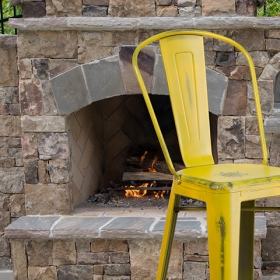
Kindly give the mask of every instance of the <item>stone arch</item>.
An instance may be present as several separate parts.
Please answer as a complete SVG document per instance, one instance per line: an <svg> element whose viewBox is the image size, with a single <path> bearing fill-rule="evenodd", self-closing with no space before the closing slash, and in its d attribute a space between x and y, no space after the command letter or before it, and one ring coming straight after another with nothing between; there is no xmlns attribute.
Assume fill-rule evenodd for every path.
<svg viewBox="0 0 280 280"><path fill-rule="evenodd" d="M140 89L134 76L131 64L131 57L135 47L131 46L121 47L118 55L113 56L77 66L51 79L51 82L58 110L60 115L67 115L84 107L96 101L115 96L130 94L140 94ZM140 68L143 72L143 76L147 86L148 91L152 94L163 95L168 95L168 91L162 63L161 56L158 52L156 47L148 47L143 53L140 58ZM211 69L207 69L207 82L209 98L209 108L210 112L216 115L220 115L222 111L223 103L226 92L228 78L225 76Z"/></svg>

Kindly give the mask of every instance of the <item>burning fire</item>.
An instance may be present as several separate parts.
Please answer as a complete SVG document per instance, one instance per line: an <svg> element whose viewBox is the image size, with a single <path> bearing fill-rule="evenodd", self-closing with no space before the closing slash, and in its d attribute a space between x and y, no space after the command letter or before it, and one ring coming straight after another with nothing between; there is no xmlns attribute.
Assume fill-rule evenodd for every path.
<svg viewBox="0 0 280 280"><path fill-rule="evenodd" d="M154 184L152 183L144 183L141 185L136 188L138 189L134 190L132 189L137 187L131 185L128 187L130 188L129 190L125 190L125 196L127 197L131 197L140 198L145 196L146 195L149 188L149 187L153 187ZM157 172L156 168L155 170L155 165L158 159L158 158L156 155L152 161L151 160L150 166L147 170L147 172ZM164 198L164 194L165 194L169 191L162 190L158 190L160 191L154 191L155 198ZM141 156L139 165L142 166L143 164L143 162L148 152L146 150L142 156Z"/></svg>
<svg viewBox="0 0 280 280"><path fill-rule="evenodd" d="M125 190L125 196L128 197L135 197L140 198L146 195L147 193L147 188L149 184L150 183L144 183L138 188L143 188L143 190ZM134 188L135 187L131 185L130 188Z"/></svg>

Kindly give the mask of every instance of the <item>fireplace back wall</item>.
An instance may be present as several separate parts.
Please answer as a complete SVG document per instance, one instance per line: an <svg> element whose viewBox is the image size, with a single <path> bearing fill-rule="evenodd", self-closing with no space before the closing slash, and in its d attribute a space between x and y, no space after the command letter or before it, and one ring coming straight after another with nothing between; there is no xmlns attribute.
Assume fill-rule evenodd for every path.
<svg viewBox="0 0 280 280"><path fill-rule="evenodd" d="M145 151L149 151L147 156L152 158L155 156L162 160L163 156L142 96L140 95L130 95L110 98L95 102L77 112L70 114L69 121L70 119L71 159L74 189L73 196L75 206L86 200L88 197L102 188L106 188L110 186L110 182L119 183L121 174L126 168L126 158L129 156L141 156ZM151 96L163 133L173 159L176 161L181 161L174 123L172 115L169 96Z"/></svg>

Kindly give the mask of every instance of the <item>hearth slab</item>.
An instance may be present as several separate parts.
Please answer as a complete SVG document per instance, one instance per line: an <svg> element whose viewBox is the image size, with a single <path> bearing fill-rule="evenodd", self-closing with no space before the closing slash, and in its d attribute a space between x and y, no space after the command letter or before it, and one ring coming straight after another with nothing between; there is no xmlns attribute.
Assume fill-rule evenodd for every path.
<svg viewBox="0 0 280 280"><path fill-rule="evenodd" d="M155 238L162 238L165 217L124 217L120 216L116 217L66 216L25 216L20 218L8 226L5 230L5 236L9 239L69 239L73 238L90 239L102 238L109 239L131 239L140 238L144 239ZM180 240L186 240L192 238L207 238L207 221L205 217L182 217L178 219L175 234L175 239ZM256 216L255 231L255 239L265 238L266 234L266 220L265 216Z"/></svg>

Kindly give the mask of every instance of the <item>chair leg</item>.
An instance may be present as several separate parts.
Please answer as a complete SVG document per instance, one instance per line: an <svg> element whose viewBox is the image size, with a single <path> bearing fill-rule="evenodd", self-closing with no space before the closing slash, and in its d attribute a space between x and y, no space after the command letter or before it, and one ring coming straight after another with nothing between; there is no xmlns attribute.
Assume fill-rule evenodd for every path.
<svg viewBox="0 0 280 280"><path fill-rule="evenodd" d="M239 280L254 280L254 227L255 211L241 211L240 234L239 258ZM255 206L255 201L247 201L242 203L242 206L251 206L251 207Z"/></svg>
<svg viewBox="0 0 280 280"><path fill-rule="evenodd" d="M209 258L210 280L238 280L238 266L239 244L240 214L241 201L240 200L240 194L238 193L217 194L209 193L207 199L207 213L208 235Z"/></svg>
<svg viewBox="0 0 280 280"><path fill-rule="evenodd" d="M157 277L156 280L166 280L166 279L170 257L173 239L176 225L178 213L174 212L174 207L178 207L180 202L180 196L175 194L174 195L174 191L171 191L168 207L165 226L163 236L160 254L159 260L158 267Z"/></svg>

